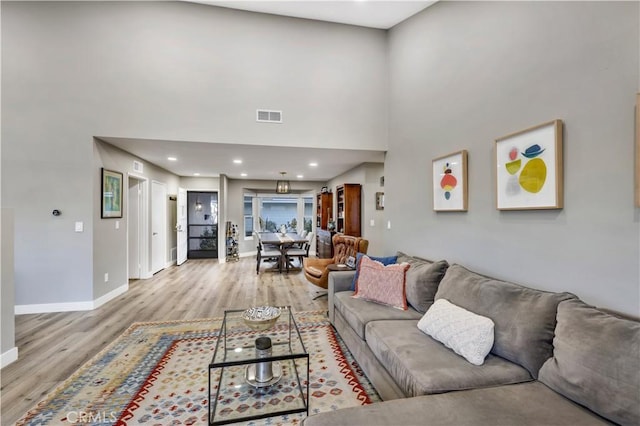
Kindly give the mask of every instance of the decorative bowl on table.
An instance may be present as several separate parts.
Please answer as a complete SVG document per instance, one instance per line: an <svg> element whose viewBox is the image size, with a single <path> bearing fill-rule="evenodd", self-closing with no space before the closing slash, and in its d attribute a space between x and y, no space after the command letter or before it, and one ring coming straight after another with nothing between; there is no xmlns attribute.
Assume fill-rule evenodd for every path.
<svg viewBox="0 0 640 426"><path fill-rule="evenodd" d="M274 325L281 314L281 309L277 307L267 306L261 306L259 307L253 307L246 310L242 313L242 318L247 326L254 330L259 331L266 330L270 328Z"/></svg>

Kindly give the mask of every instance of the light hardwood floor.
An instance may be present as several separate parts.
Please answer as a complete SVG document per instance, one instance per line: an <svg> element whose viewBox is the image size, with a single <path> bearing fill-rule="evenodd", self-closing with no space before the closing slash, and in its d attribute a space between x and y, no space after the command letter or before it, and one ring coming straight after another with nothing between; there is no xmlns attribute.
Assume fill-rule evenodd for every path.
<svg viewBox="0 0 640 426"><path fill-rule="evenodd" d="M255 258L249 257L234 263L218 264L217 260L191 260L179 267L171 267L160 272L149 280L131 281L128 292L92 311L26 315L16 316L16 344L19 350L19 359L0 371L1 425L14 424L23 414L121 333L134 322L221 317L226 309L237 309L260 305L291 305L294 311L327 310L327 297L311 300L319 289L306 281L302 272L279 273L267 272L255 273Z"/></svg>

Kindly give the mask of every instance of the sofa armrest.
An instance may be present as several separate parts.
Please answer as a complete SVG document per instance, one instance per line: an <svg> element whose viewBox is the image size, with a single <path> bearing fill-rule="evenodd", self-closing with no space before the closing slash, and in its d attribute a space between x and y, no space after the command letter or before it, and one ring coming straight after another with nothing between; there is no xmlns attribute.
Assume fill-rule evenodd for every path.
<svg viewBox="0 0 640 426"><path fill-rule="evenodd" d="M355 271L333 271L329 273L328 282L328 313L329 319L332 324L334 323L334 294L338 292L346 291L350 290L354 275L355 275Z"/></svg>

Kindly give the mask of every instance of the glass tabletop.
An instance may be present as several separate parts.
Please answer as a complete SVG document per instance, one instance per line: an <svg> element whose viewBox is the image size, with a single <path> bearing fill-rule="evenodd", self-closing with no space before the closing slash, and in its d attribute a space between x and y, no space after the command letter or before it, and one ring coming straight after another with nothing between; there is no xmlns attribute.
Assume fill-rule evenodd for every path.
<svg viewBox="0 0 640 426"><path fill-rule="evenodd" d="M260 361L269 360L274 361L287 358L288 359L302 357L307 354L290 306L279 307L281 313L274 325L265 330L257 330L251 327L242 317L244 310L234 310L226 311L212 360L210 364L210 368L243 364L257 360L256 339L263 337L267 337L272 341L271 356L266 358L260 357Z"/></svg>

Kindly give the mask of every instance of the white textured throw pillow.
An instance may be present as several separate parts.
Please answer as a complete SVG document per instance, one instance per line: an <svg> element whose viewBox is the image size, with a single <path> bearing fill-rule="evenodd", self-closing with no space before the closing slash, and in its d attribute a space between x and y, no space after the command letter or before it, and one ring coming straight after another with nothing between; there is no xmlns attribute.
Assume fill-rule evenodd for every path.
<svg viewBox="0 0 640 426"><path fill-rule="evenodd" d="M494 324L492 320L486 317L478 315L451 303L445 299L438 299L427 311L416 326L422 331L443 344L475 365L482 365L485 358L492 348L494 340Z"/></svg>

